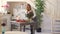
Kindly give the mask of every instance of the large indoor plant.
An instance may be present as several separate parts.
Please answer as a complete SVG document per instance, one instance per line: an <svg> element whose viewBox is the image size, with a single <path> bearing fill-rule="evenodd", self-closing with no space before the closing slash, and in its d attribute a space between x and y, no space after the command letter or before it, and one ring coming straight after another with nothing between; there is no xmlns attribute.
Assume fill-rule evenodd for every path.
<svg viewBox="0 0 60 34"><path fill-rule="evenodd" d="M44 6L45 8L44 3L45 5L44 0L37 0L35 1L36 9L36 14L38 23L37 24L37 31L40 32L41 32L41 26L42 18L42 14L44 11Z"/></svg>

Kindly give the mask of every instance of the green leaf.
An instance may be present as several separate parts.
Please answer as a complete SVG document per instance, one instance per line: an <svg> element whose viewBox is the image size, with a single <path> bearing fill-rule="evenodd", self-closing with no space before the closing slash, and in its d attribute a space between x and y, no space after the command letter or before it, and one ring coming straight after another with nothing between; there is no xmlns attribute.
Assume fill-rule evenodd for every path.
<svg viewBox="0 0 60 34"><path fill-rule="evenodd" d="M37 10L36 8L36 13L38 20L38 25L41 25L42 20L42 16L41 13L44 12L44 6L45 8L44 4L45 6L44 0L36 0L35 3Z"/></svg>

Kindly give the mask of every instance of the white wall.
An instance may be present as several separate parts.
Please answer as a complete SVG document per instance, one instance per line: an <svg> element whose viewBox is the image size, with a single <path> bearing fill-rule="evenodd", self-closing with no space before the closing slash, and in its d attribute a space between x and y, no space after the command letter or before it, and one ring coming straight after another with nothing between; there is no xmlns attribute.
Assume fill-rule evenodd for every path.
<svg viewBox="0 0 60 34"><path fill-rule="evenodd" d="M57 0L45 0L45 8L44 15L45 13L44 18L44 20L42 26L43 24L42 31L44 32L52 32L53 30L53 26L55 25L53 25L55 17L55 12L57 9L56 10L57 6ZM45 30L46 31L44 31L44 30Z"/></svg>
<svg viewBox="0 0 60 34"><path fill-rule="evenodd" d="M46 8L45 8L45 12L44 13L51 18L51 22L48 22L51 25L51 28L49 30L51 29L52 32L57 34L56 32L60 32L60 22L56 22L56 20L59 20L60 21L60 0L45 0L45 3L46 3ZM48 28L49 26L48 25L43 27L47 27ZM46 22L45 24L47 24ZM47 20L48 21L48 20ZM51 23L51 24L50 23ZM47 26L48 26L48 27ZM46 30L46 29L45 29ZM60 33L59 34L60 34Z"/></svg>
<svg viewBox="0 0 60 34"><path fill-rule="evenodd" d="M54 33L58 34L59 33L60 34L60 33L59 33L60 32L60 0L56 0L57 2L56 10L54 14L55 16L54 17L56 17L54 18L54 23L53 23L53 31L54 31ZM59 32L57 33L57 32ZM56 21L57 20L57 21Z"/></svg>

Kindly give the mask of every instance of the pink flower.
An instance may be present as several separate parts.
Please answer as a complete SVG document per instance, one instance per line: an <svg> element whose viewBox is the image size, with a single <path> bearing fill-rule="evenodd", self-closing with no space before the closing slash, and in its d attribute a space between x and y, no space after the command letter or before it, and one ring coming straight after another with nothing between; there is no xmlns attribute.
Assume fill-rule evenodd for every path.
<svg viewBox="0 0 60 34"><path fill-rule="evenodd" d="M9 4L6 4L1 7L8 8L9 8Z"/></svg>

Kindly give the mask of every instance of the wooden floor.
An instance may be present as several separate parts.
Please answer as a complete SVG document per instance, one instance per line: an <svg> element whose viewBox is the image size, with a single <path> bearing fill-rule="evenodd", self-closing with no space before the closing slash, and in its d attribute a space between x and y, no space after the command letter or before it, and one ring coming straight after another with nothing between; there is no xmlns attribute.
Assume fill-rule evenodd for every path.
<svg viewBox="0 0 60 34"><path fill-rule="evenodd" d="M29 34L27 32L23 32L17 31L6 31L5 34Z"/></svg>
<svg viewBox="0 0 60 34"><path fill-rule="evenodd" d="M2 28L1 24L2 20L2 14L0 14L0 34L2 34Z"/></svg>
<svg viewBox="0 0 60 34"><path fill-rule="evenodd" d="M2 28L0 23L0 34L2 34Z"/></svg>
<svg viewBox="0 0 60 34"><path fill-rule="evenodd" d="M2 32L0 32L0 34L2 34Z"/></svg>
<svg viewBox="0 0 60 34"><path fill-rule="evenodd" d="M2 28L1 23L0 21L0 34L2 34L1 31L2 33Z"/></svg>

